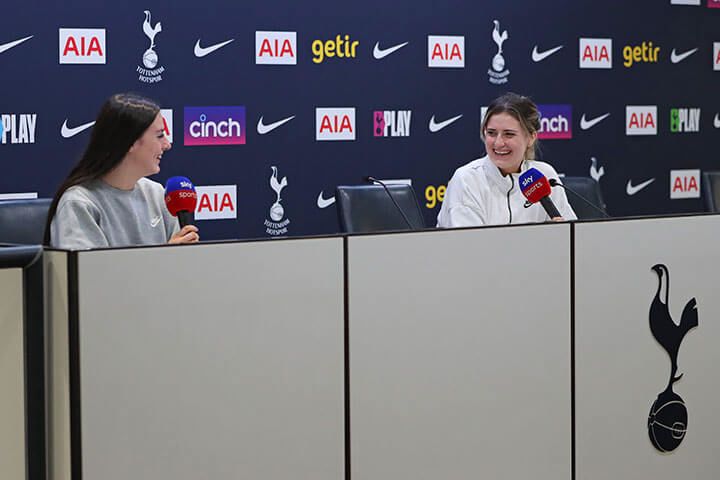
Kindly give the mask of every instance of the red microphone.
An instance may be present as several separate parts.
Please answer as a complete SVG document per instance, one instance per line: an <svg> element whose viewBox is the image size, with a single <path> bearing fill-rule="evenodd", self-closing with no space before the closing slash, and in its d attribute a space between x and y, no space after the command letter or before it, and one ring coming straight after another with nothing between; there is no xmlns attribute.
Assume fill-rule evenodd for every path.
<svg viewBox="0 0 720 480"><path fill-rule="evenodd" d="M176 176L167 180L165 191L165 200L168 211L174 216L178 217L180 228L185 226L194 224L194 213L197 203L197 194L194 186L190 180L186 177Z"/></svg>
<svg viewBox="0 0 720 480"><path fill-rule="evenodd" d="M535 203L539 202L543 207L550 218L560 217L561 215L550 198L551 190L550 184L545 176L538 169L532 168L525 172L520 176L519 181L522 193L530 203Z"/></svg>

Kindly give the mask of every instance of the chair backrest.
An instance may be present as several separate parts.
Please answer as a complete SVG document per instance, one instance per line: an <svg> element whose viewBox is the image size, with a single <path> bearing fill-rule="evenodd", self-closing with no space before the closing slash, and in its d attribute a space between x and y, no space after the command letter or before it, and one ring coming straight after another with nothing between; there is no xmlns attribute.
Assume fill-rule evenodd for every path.
<svg viewBox="0 0 720 480"><path fill-rule="evenodd" d="M701 187L702 195L706 211L711 212L720 212L720 171L707 171L702 173L702 182Z"/></svg>
<svg viewBox="0 0 720 480"><path fill-rule="evenodd" d="M593 219L604 218L604 216L585 202L570 190L571 189L575 191L584 197L593 204L606 211L606 206L603 199L599 183L592 178L588 177L580 177L566 176L561 179L563 184L569 188L566 191L566 195L571 206L579 219Z"/></svg>
<svg viewBox="0 0 720 480"><path fill-rule="evenodd" d="M41 198L39 199L13 200L0 201L0 243L11 244L42 244L47 216L51 202L51 198Z"/></svg>
<svg viewBox="0 0 720 480"><path fill-rule="evenodd" d="M337 186L336 191L336 204L341 232L350 233L356 233L395 230L412 230L425 228L425 222L414 191L410 185L387 185L392 198L381 185L373 185L345 186ZM410 223L410 228L397 207L400 207Z"/></svg>

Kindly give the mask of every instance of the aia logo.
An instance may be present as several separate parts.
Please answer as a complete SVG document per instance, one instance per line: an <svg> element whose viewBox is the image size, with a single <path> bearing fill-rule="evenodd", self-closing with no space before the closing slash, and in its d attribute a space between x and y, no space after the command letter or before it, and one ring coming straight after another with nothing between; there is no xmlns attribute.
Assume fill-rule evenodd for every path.
<svg viewBox="0 0 720 480"><path fill-rule="evenodd" d="M700 169L690 169L688 170L672 170L670 173L670 198L673 199L700 198Z"/></svg>
<svg viewBox="0 0 720 480"><path fill-rule="evenodd" d="M163 129L166 137L171 144L173 143L173 109L161 109L160 112L163 119Z"/></svg>
<svg viewBox="0 0 720 480"><path fill-rule="evenodd" d="M657 106L626 106L626 135L657 135Z"/></svg>
<svg viewBox="0 0 720 480"><path fill-rule="evenodd" d="M259 65L297 65L297 32L255 31L255 63Z"/></svg>
<svg viewBox="0 0 720 480"><path fill-rule="evenodd" d="M612 39L592 38L580 38L579 43L579 68L584 69L612 69Z"/></svg>
<svg viewBox="0 0 720 480"><path fill-rule="evenodd" d="M464 36L428 36L428 67L433 68L464 68L465 64L465 59Z"/></svg>
<svg viewBox="0 0 720 480"><path fill-rule="evenodd" d="M195 220L233 219L237 218L237 205L236 201L237 195L237 185L218 185L214 186L196 186L198 201L195 213Z"/></svg>
<svg viewBox="0 0 720 480"><path fill-rule="evenodd" d="M59 64L106 64L106 38L105 29L79 29L59 28Z"/></svg>
<svg viewBox="0 0 720 480"><path fill-rule="evenodd" d="M354 141L356 138L356 129L355 108L316 108L316 141Z"/></svg>
<svg viewBox="0 0 720 480"><path fill-rule="evenodd" d="M373 114L373 131L375 137L409 137L412 111L408 110L403 110L399 111L375 111Z"/></svg>
<svg viewBox="0 0 720 480"><path fill-rule="evenodd" d="M669 382L666 388L657 397L651 408L648 418L648 432L651 443L659 452L666 453L674 451L680 444L686 435L688 422L688 413L683 399L673 391L673 384L682 378L683 374L677 375L678 366L677 362L679 350L683 340L688 331L698 326L698 316L696 299L692 298L686 304L682 312L679 324L675 323L670 313L669 304L669 271L666 265L657 264L652 267L658 277L658 288L650 306L649 319L650 329L653 336L669 356L671 364Z"/></svg>
<svg viewBox="0 0 720 480"><path fill-rule="evenodd" d="M572 105L537 105L540 112L540 122L541 128L538 134L538 139L572 139Z"/></svg>

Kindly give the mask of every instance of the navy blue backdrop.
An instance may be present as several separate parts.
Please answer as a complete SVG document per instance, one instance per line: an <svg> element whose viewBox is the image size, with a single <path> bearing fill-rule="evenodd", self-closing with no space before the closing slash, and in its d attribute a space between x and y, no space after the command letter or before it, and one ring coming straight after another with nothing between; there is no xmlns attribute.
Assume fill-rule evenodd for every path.
<svg viewBox="0 0 720 480"><path fill-rule="evenodd" d="M195 1L133 2L104 5L84 0L55 5L39 4L5 5L0 20L0 114L2 118L0 193L34 192L50 197L83 150L91 130L78 128L93 120L102 101L114 92L132 91L147 95L172 111L173 149L163 157L160 183L174 175L187 175L197 186L236 185L237 197L219 211L205 204L206 213L234 217L199 222L204 239L318 234L338 231L334 205L324 208L338 184L359 184L363 176L412 180L430 227L439 211L437 193L458 167L484 154L479 134L480 108L500 93L510 90L531 96L561 128L556 138L541 141L543 159L567 175L596 176L600 181L611 215L633 215L701 211L696 171L718 169L716 157L720 104L713 89L720 75L716 42L720 42L718 2L705 0L696 5L673 5L670 0L652 0L595 2L560 0L509 2L428 1L339 3L319 0L300 2L274 0L262 2ZM242 127L243 133L226 145L193 145L185 123L222 120L232 116ZM316 108L354 108L354 124L345 124L340 133L354 134L355 140L317 141L316 129L324 126ZM428 67L434 36L464 37L449 40L447 54L464 67ZM294 32L296 41L283 52L273 50L276 36L256 32ZM296 64L257 64L256 55L264 37L271 40L261 59L292 61ZM397 122L376 134L375 118ZM605 39L581 51L582 39ZM644 135L638 127L655 125L657 133ZM196 142L217 143L229 140L218 136ZM429 128L463 115L435 132ZM270 185L274 166L277 173L275 188Z"/></svg>

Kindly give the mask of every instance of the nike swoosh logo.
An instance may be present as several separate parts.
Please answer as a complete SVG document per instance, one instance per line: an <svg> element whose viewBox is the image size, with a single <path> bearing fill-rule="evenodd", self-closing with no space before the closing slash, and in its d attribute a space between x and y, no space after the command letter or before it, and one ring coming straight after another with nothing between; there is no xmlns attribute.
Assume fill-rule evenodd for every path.
<svg viewBox="0 0 720 480"><path fill-rule="evenodd" d="M27 37L0 45L0 53L2 53L28 40L34 37L32 35Z"/></svg>
<svg viewBox="0 0 720 480"><path fill-rule="evenodd" d="M715 128L720 128L720 118L719 114L716 113L714 117L713 124Z"/></svg>
<svg viewBox="0 0 720 480"><path fill-rule="evenodd" d="M563 45L547 50L543 52L539 52L537 49L537 45L535 45L532 52L532 59L534 62L538 62L542 61L548 57L552 55L558 51L563 48Z"/></svg>
<svg viewBox="0 0 720 480"><path fill-rule="evenodd" d="M61 134L63 138L70 138L91 127L95 124L95 121L89 122L85 124L72 128L68 127L67 122L66 118L61 128Z"/></svg>
<svg viewBox="0 0 720 480"><path fill-rule="evenodd" d="M158 216L152 219L151 220L151 227L155 228L159 223L162 217Z"/></svg>
<svg viewBox="0 0 720 480"><path fill-rule="evenodd" d="M444 121L437 123L435 121L435 116L433 115L430 120L429 124L429 128L430 132L435 133L439 131L448 126L462 117L464 115L460 115L456 116Z"/></svg>
<svg viewBox="0 0 720 480"><path fill-rule="evenodd" d="M405 42L385 49L381 49L378 41L374 47L373 51L373 55L375 59L379 60L391 54L407 45L410 42Z"/></svg>
<svg viewBox="0 0 720 480"><path fill-rule="evenodd" d="M201 47L200 43L200 39L198 39L195 45L194 50L194 55L199 58L201 58L212 53L234 41L234 39L232 39L213 45L206 47Z"/></svg>
<svg viewBox="0 0 720 480"><path fill-rule="evenodd" d="M675 49L672 50L671 55L671 62L674 64L678 63L682 61L693 54L698 51L698 48L695 48L680 54L677 54Z"/></svg>
<svg viewBox="0 0 720 480"><path fill-rule="evenodd" d="M268 133L295 118L295 115L294 115L267 125L263 124L263 117L261 116L258 122L257 126L257 130L258 134L263 135Z"/></svg>
<svg viewBox="0 0 720 480"><path fill-rule="evenodd" d="M317 204L318 208L322 209L326 208L335 203L335 198L334 196L327 199L323 198L323 191L321 191L317 199Z"/></svg>
<svg viewBox="0 0 720 480"><path fill-rule="evenodd" d="M633 187L631 180L628 180L626 187L626 193L631 196L634 195L655 181L655 178L652 178Z"/></svg>
<svg viewBox="0 0 720 480"><path fill-rule="evenodd" d="M599 123L610 115L610 112L605 114L589 120L586 119L585 114L582 115L580 123L581 130L587 130Z"/></svg>

